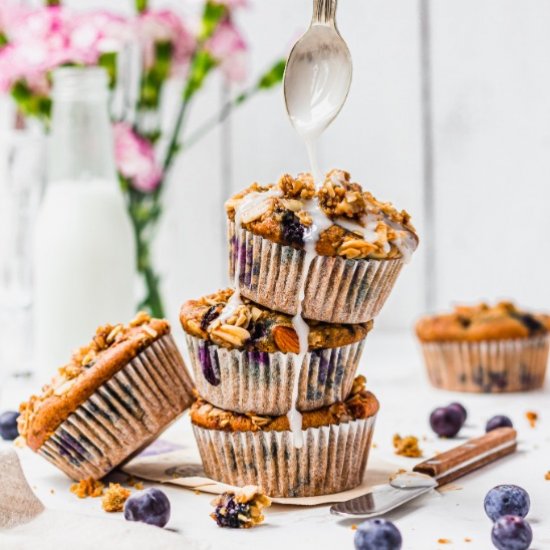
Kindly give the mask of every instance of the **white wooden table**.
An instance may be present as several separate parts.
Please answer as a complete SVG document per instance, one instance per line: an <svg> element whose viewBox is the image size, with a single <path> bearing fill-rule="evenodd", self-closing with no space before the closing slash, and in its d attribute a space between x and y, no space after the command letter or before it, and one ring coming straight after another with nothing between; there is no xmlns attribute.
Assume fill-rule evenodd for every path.
<svg viewBox="0 0 550 550"><path fill-rule="evenodd" d="M527 394L490 396L452 394L432 389L427 383L418 349L411 334L375 332L369 336L360 371L367 376L370 389L376 393L381 403L372 452L382 459L395 462L396 467L411 468L416 460L394 456L392 449L392 435L396 433L428 438L421 442L426 456L459 443L461 439L483 434L486 419L495 414L509 414L519 432L520 446L516 454L452 484L451 490L427 495L386 516L396 523L402 533L406 550L455 549L490 549L491 524L483 510L483 497L489 489L498 483L514 483L524 487L531 496L531 511L528 517L534 532L533 550L550 549L550 481L545 481L544 476L550 469L550 388L548 384L545 391ZM265 526L247 531L219 529L209 517L211 495L198 495L191 491L167 486L165 490L172 502L172 516L169 527L220 550L244 549L281 550L353 548L353 521L343 520L329 514L327 506L304 508L274 506L267 511ZM24 449L20 455L31 486L47 507L59 510L69 509L87 514L104 514L97 499L78 500L69 491L70 481L41 458ZM458 441L439 440L432 435L428 422L429 413L435 406L447 404L457 399L467 407L469 416ZM2 391L0 409L11 408L30 391L28 385L17 386L12 382ZM188 417L184 417L162 437L169 439L192 441ZM529 426L524 413L529 410L539 412L540 420L534 429ZM121 515L115 515L112 521L124 521ZM439 544L438 539L448 539L451 543Z"/></svg>

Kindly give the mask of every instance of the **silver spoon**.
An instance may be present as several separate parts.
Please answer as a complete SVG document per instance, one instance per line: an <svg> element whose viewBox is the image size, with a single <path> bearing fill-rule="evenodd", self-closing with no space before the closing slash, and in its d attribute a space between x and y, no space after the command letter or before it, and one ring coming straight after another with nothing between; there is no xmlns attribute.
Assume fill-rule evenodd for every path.
<svg viewBox="0 0 550 550"><path fill-rule="evenodd" d="M314 0L312 22L307 32L296 42L289 55L284 76L284 94L286 107L290 120L299 134L307 141L313 141L332 122L343 106L350 88L352 76L352 63L349 49L337 29L335 19L337 0Z"/></svg>

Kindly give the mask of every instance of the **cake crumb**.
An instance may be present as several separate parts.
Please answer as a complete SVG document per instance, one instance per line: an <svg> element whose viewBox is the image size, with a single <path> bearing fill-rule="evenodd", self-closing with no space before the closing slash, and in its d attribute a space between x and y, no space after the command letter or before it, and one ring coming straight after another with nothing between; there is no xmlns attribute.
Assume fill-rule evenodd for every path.
<svg viewBox="0 0 550 550"><path fill-rule="evenodd" d="M78 481L80 482L75 483L70 486L70 491L74 494L79 498L83 498L92 497L94 498L102 496L104 487L103 483L92 478L89 478Z"/></svg>
<svg viewBox="0 0 550 550"><path fill-rule="evenodd" d="M527 420L532 428L535 428L538 420L538 415L536 412L532 411L527 411L525 414Z"/></svg>
<svg viewBox="0 0 550 550"><path fill-rule="evenodd" d="M472 539L468 537L465 537L464 540L464 542L468 543L472 542Z"/></svg>
<svg viewBox="0 0 550 550"><path fill-rule="evenodd" d="M137 480L130 476L126 481L127 485L138 490L143 490L144 486L142 482Z"/></svg>
<svg viewBox="0 0 550 550"><path fill-rule="evenodd" d="M55 494L55 490L54 489L50 489L50 494L53 494L51 495Z"/></svg>
<svg viewBox="0 0 550 550"><path fill-rule="evenodd" d="M351 527L351 528L353 531L357 530L357 526L356 524L352 524Z"/></svg>
<svg viewBox="0 0 550 550"><path fill-rule="evenodd" d="M105 512L120 512L123 510L124 504L132 492L117 483L110 483L108 488L106 490L102 499L102 507Z"/></svg>
<svg viewBox="0 0 550 550"><path fill-rule="evenodd" d="M373 442L372 444L372 448L375 449L378 447L377 443Z"/></svg>
<svg viewBox="0 0 550 550"><path fill-rule="evenodd" d="M393 445L395 449L395 454L407 457L415 458L422 457L422 451L418 444L418 438L414 436L407 436L402 438L399 434L395 434L393 438Z"/></svg>
<svg viewBox="0 0 550 550"><path fill-rule="evenodd" d="M545 475L545 480L550 481L550 469Z"/></svg>
<svg viewBox="0 0 550 550"><path fill-rule="evenodd" d="M195 495L201 495L201 491L195 489L194 492Z"/></svg>
<svg viewBox="0 0 550 550"><path fill-rule="evenodd" d="M443 538L439 538L437 542L439 543L437 544L450 544L453 542L449 539Z"/></svg>

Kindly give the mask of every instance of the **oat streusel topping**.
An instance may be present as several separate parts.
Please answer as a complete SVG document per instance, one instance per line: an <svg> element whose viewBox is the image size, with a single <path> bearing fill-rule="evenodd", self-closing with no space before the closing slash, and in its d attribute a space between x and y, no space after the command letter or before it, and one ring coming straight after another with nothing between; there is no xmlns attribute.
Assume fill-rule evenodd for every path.
<svg viewBox="0 0 550 550"><path fill-rule="evenodd" d="M110 483L102 498L102 506L103 510L110 513L123 511L125 502L131 494L130 490L123 487L117 483Z"/></svg>
<svg viewBox="0 0 550 550"><path fill-rule="evenodd" d="M235 221L236 211L243 200L254 193L260 199L251 207L247 207L240 220L242 226L253 233L278 243L301 249L312 222L312 211L319 208L334 224L322 232L316 245L317 253L324 256L340 256L350 259L383 259L408 258L417 247L418 238L407 211L397 211L391 203L380 202L369 192L363 190L359 184L352 182L349 173L341 170L331 170L320 188L316 191L311 174L307 173L294 177L285 173L275 185L261 186L255 183L226 202L226 211L230 220Z"/></svg>
<svg viewBox="0 0 550 550"><path fill-rule="evenodd" d="M393 438L393 445L395 450L395 454L402 456L414 458L422 457L422 451L419 446L418 438L414 436L410 436L402 437L398 434L395 434Z"/></svg>
<svg viewBox="0 0 550 550"><path fill-rule="evenodd" d="M226 348L242 348L262 352L299 353L299 341L290 316L269 310L242 297L242 302L229 317L220 320L219 316L233 293L233 289L225 289L199 299L186 302L182 307L180 313L180 320L185 331L192 335ZM333 348L357 342L366 336L372 327L373 322L349 325L333 324L311 321L307 321L310 327L309 340L309 349Z"/></svg>

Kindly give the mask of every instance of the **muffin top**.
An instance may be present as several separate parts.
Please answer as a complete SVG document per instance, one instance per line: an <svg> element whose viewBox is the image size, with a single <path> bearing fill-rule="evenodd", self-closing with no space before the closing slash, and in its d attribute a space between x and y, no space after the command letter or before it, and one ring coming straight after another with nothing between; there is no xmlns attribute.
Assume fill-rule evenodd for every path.
<svg viewBox="0 0 550 550"><path fill-rule="evenodd" d="M255 431L286 431L290 429L287 415L274 417L255 414L256 413L241 414L217 408L198 396L190 411L191 420L195 425L205 428L232 432ZM378 412L379 403L376 397L365 388L366 380L362 375L355 378L350 396L343 402L338 402L326 407L302 413L302 429L315 428L331 425L345 423L374 416Z"/></svg>
<svg viewBox="0 0 550 550"><path fill-rule="evenodd" d="M311 174L303 173L294 178L287 174L283 175L276 185L261 186L255 183L226 202L226 212L230 220L240 222L241 227L270 241L301 249L316 226L320 232L316 245L316 252L323 256L340 256L350 259L408 259L418 244L418 238L407 211L397 211L391 203L379 202L371 193L364 191L358 183L351 182L350 174L341 170L333 170L327 174L322 186L316 188Z"/></svg>
<svg viewBox="0 0 550 550"><path fill-rule="evenodd" d="M483 303L473 306L457 306L453 313L423 317L416 323L416 332L419 339L424 342L435 341L476 341L523 338L546 334L550 328L550 316L542 314L528 313L517 308L512 302L500 302L493 306Z"/></svg>
<svg viewBox="0 0 550 550"><path fill-rule="evenodd" d="M146 347L171 331L167 321L153 318L141 311L128 325L121 324L100 326L90 343L74 352L69 363L59 368L51 382L43 387L40 394L31 396L28 401L21 404L18 422L19 433L33 450L37 450L69 415L92 395L98 387L107 381Z"/></svg>
<svg viewBox="0 0 550 550"><path fill-rule="evenodd" d="M225 289L204 297L184 303L180 311L180 321L185 331L193 336L206 340L225 348L264 352L299 353L298 336L292 325L292 318L288 315L270 310L243 297L228 313L224 312L225 319L220 318L220 314L233 294L233 289ZM310 329L309 336L309 350L333 348L355 343L364 338L372 327L373 322L358 324L331 324L313 321L306 321Z"/></svg>

